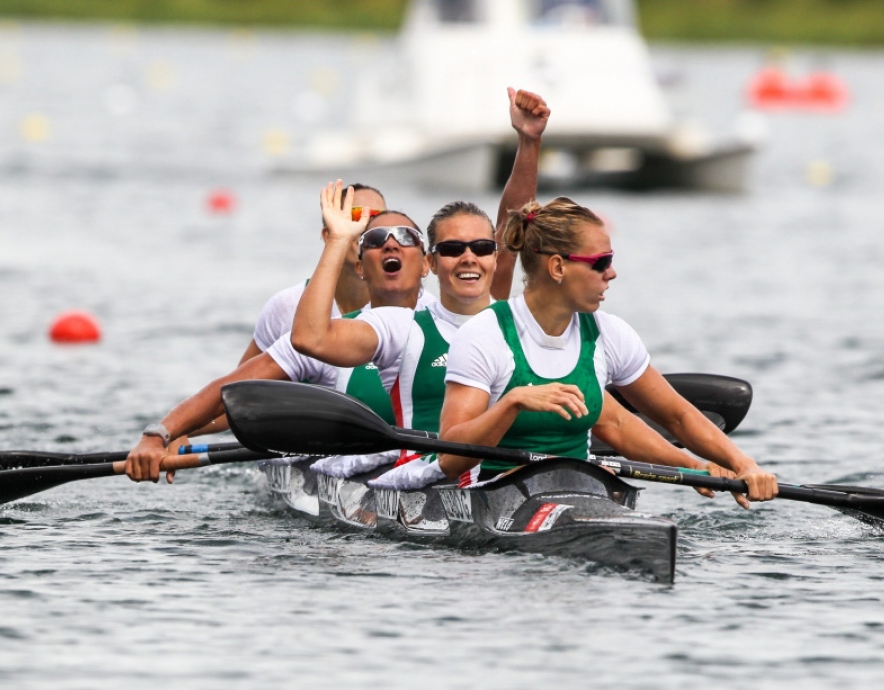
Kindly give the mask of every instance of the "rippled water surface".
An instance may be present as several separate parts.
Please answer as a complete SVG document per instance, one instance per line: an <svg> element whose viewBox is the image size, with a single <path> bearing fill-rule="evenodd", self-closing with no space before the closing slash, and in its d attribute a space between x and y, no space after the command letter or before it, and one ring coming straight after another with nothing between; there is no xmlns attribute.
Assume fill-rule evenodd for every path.
<svg viewBox="0 0 884 690"><path fill-rule="evenodd" d="M780 687L877 687L884 672L883 537L829 509L779 500L743 513L725 496L710 502L683 488L647 484L641 507L677 520L681 530L676 584L670 588L568 560L414 547L309 527L272 500L256 471L246 465L179 473L175 486L134 485L120 477L77 482L0 508L0 685L19 688L285 687ZM122 31L99 27L0 27L0 437L1 447L80 452L127 449L144 425L238 361L265 298L308 275L319 251L318 181L268 176L260 142L275 127L304 135L317 121L304 107L318 68L342 74L325 120L343 109L353 65L386 46L347 37L238 36L210 32ZM884 275L880 192L884 175L884 101L878 88L884 55L842 52L828 55L826 64L845 79L855 95L849 111L836 116L783 114L767 119L770 140L756 161L751 192L733 197L661 193L639 196L603 191L570 192L602 213L613 227L618 273L606 306L637 328L662 371L705 371L739 376L754 384L755 402L736 440L786 481L859 483L883 487L880 419L884 408ZM724 130L742 109L741 90L761 60L761 50L658 48L653 52L661 69L676 77L674 99ZM87 308L102 321L104 340L94 348L50 345L45 333L55 314L70 308ZM424 223L451 193L386 187L388 202ZM204 200L217 188L231 189L239 204L232 215L209 215ZM814 55L794 55L798 71L814 64ZM478 193L473 199L493 211L495 195Z"/></svg>

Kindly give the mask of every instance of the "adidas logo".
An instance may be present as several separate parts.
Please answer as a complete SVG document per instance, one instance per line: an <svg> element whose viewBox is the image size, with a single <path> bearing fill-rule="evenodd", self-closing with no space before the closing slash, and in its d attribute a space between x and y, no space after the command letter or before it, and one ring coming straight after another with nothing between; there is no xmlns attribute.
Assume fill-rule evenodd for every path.
<svg viewBox="0 0 884 690"><path fill-rule="evenodd" d="M363 367L367 370L375 370L379 368L375 365L376 364L370 362Z"/></svg>
<svg viewBox="0 0 884 690"><path fill-rule="evenodd" d="M431 364L432 367L447 367L447 352L434 360Z"/></svg>

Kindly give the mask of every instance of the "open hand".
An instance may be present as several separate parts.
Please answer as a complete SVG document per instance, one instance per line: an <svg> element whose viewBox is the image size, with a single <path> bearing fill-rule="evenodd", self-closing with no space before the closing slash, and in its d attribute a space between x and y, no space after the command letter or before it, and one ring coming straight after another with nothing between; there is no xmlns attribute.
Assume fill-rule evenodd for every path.
<svg viewBox="0 0 884 690"><path fill-rule="evenodd" d="M330 182L320 191L320 204L324 226L328 231L330 240L339 239L351 241L361 236L367 225L371 214L363 213L358 221L352 221L352 211L354 194L353 187L348 187L344 192L342 180L338 179L335 183Z"/></svg>

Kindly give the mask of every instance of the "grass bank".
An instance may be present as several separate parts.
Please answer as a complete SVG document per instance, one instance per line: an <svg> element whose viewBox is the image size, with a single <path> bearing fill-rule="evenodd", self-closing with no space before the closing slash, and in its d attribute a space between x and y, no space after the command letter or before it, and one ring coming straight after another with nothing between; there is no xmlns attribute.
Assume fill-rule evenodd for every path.
<svg viewBox="0 0 884 690"><path fill-rule="evenodd" d="M884 0L638 0L642 31L651 40L702 42L739 42L857 46L884 46ZM0 16L25 19L100 20L156 23L242 25L283 28L305 28L395 30L399 26L407 0L334 0L323 2L316 0L0 0Z"/></svg>

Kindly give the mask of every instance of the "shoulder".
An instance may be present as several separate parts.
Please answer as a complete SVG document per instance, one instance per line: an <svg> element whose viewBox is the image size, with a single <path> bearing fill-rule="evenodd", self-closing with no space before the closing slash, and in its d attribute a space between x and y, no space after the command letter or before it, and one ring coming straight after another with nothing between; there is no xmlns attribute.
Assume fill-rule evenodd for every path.
<svg viewBox="0 0 884 690"><path fill-rule="evenodd" d="M409 324L415 320L415 311L411 309L402 307L377 307L360 312L355 318L358 320L367 322L373 325L385 325L394 327L401 324Z"/></svg>
<svg viewBox="0 0 884 690"><path fill-rule="evenodd" d="M437 297L422 287L419 294L415 310L420 311L428 308L433 304L439 301Z"/></svg>
<svg viewBox="0 0 884 690"><path fill-rule="evenodd" d="M624 320L621 317L599 310L594 313L595 320L600 332L603 336L614 335L622 335L639 337L636 331Z"/></svg>
<svg viewBox="0 0 884 690"><path fill-rule="evenodd" d="M264 310L271 308L290 305L296 306L304 292L307 282L306 280L294 286L282 289L269 298L265 304Z"/></svg>

